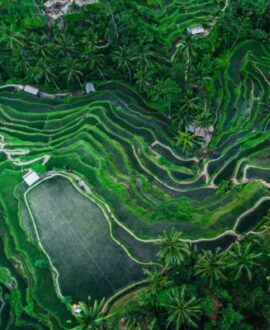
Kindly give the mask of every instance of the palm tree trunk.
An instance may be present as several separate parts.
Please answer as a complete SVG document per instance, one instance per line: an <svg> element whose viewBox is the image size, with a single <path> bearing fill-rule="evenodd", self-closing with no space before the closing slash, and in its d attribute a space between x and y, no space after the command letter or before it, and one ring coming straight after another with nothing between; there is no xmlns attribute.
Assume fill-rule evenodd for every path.
<svg viewBox="0 0 270 330"><path fill-rule="evenodd" d="M59 89L59 87L54 79L53 78L52 82L57 89L58 91Z"/></svg>
<svg viewBox="0 0 270 330"><path fill-rule="evenodd" d="M115 15L111 14L111 17L114 27L117 39L119 38L119 36L117 26L115 22L114 16Z"/></svg>
<svg viewBox="0 0 270 330"><path fill-rule="evenodd" d="M128 69L129 79L130 85L132 82L132 77L130 68L128 65Z"/></svg>
<svg viewBox="0 0 270 330"><path fill-rule="evenodd" d="M98 71L100 74L103 80L105 80L105 77L102 71L100 70L102 69L98 69Z"/></svg>

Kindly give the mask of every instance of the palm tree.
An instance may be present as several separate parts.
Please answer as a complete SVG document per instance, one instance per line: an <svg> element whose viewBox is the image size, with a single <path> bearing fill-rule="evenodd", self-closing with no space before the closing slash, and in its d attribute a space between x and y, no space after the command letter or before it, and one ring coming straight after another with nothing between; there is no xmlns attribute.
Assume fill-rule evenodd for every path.
<svg viewBox="0 0 270 330"><path fill-rule="evenodd" d="M81 40L83 47L85 48L89 47L94 48L97 46L98 42L98 37L97 33L95 33L91 28L85 31L84 32L82 37Z"/></svg>
<svg viewBox="0 0 270 330"><path fill-rule="evenodd" d="M210 288L212 288L214 283L217 282L222 279L226 281L226 278L224 274L224 272L228 265L227 264L226 260L225 255L220 253L220 249L218 248L213 252L210 250L203 253L199 258L195 266L195 275L200 276L206 280L209 285Z"/></svg>
<svg viewBox="0 0 270 330"><path fill-rule="evenodd" d="M157 255L158 255L160 259L164 262L166 268L167 267L183 264L188 256L190 255L190 250L188 244L185 243L181 241L181 232L176 232L172 230L170 233L168 233L164 232L164 236L159 239L161 239L160 243L158 243L160 246L160 250Z"/></svg>
<svg viewBox="0 0 270 330"><path fill-rule="evenodd" d="M152 62L155 55L155 53L147 46L143 47L138 47L134 49L135 55L130 59L133 61L137 63L137 67L140 69L142 69L146 70L150 67Z"/></svg>
<svg viewBox="0 0 270 330"><path fill-rule="evenodd" d="M144 272L145 276L146 274L146 279L148 283L148 292L151 292L151 295L156 296L160 291L162 289L166 287L168 283L167 278L161 273L159 269L155 268L150 268L152 269L145 269Z"/></svg>
<svg viewBox="0 0 270 330"><path fill-rule="evenodd" d="M123 321L123 327L128 330L143 329L156 329L155 325L157 321L158 316L159 308L158 300L159 294L162 290L166 289L169 283L166 277L158 268L153 268L144 270L144 272L148 285L139 295L137 300L130 303L126 306L125 313L125 317Z"/></svg>
<svg viewBox="0 0 270 330"><path fill-rule="evenodd" d="M10 63L14 73L14 76L24 76L31 71L32 71L33 61L31 57L29 57L29 54L23 51L19 51L21 52L16 52L15 55L11 56L9 56L9 63Z"/></svg>
<svg viewBox="0 0 270 330"><path fill-rule="evenodd" d="M55 69L51 61L46 58L40 58L40 59L37 63L33 69L33 73L38 81L41 82L45 83L45 85L52 83L54 84L57 89L59 89L56 83L56 80L57 76L55 73Z"/></svg>
<svg viewBox="0 0 270 330"><path fill-rule="evenodd" d="M0 43L4 45L5 49L13 51L19 50L23 45L24 47L24 37L18 30L14 25L8 25L2 24L0 27Z"/></svg>
<svg viewBox="0 0 270 330"><path fill-rule="evenodd" d="M140 92L145 92L148 96L153 83L153 70L149 69L150 70L144 70L146 69L138 68L135 74L136 85L138 86Z"/></svg>
<svg viewBox="0 0 270 330"><path fill-rule="evenodd" d="M83 302L79 302L79 304L81 311L80 313L74 312L72 312L72 313L78 323L79 324L70 330L103 330L107 329L106 324L107 320L112 316L110 315L105 315L103 311L103 308L105 304L105 299L103 299L99 302L95 299L92 305L90 297L88 305L87 304Z"/></svg>
<svg viewBox="0 0 270 330"><path fill-rule="evenodd" d="M119 47L119 49L113 52L112 57L113 55L113 60L116 64L118 69L128 70L129 81L131 84L132 80L132 69L134 61L132 59L133 49L129 47Z"/></svg>
<svg viewBox="0 0 270 330"><path fill-rule="evenodd" d="M167 327L169 327L173 324L175 330L180 330L182 326L189 325L187 326L198 327L197 321L199 321L201 313L202 313L202 309L200 305L200 300L194 296L188 297L186 290L186 286L184 285L179 289L173 289L169 296L170 303L165 306L169 315L167 322Z"/></svg>
<svg viewBox="0 0 270 330"><path fill-rule="evenodd" d="M180 109L182 114L191 115L189 116L194 116L198 111L201 107L201 101L200 97L192 95L194 94L188 91L185 94L182 98L180 105Z"/></svg>
<svg viewBox="0 0 270 330"><path fill-rule="evenodd" d="M151 93L151 95L152 99L158 103L160 109L165 108L167 111L168 115L167 115L170 120L171 118L171 108L172 102L176 103L180 96L180 88L176 82L176 81L170 78L165 79L167 80L160 79L162 80L158 80L156 84Z"/></svg>
<svg viewBox="0 0 270 330"><path fill-rule="evenodd" d="M29 48L31 51L35 56L46 57L49 55L50 55L52 46L48 38L45 34L40 36L35 33L32 33L30 36L29 44Z"/></svg>
<svg viewBox="0 0 270 330"><path fill-rule="evenodd" d="M200 97L196 96L195 96L189 91L187 91L181 99L180 105L178 113L174 115L173 120L173 121L177 123L178 129L184 129L186 128L185 124L193 120L193 119L198 112L202 107L201 105L201 101Z"/></svg>
<svg viewBox="0 0 270 330"><path fill-rule="evenodd" d="M187 33L186 33L180 42L180 46L183 50L184 54L185 59L186 57L187 62L186 79L188 79L188 73L191 71L192 67L192 57L195 55L195 51L193 45L193 38L191 34Z"/></svg>
<svg viewBox="0 0 270 330"><path fill-rule="evenodd" d="M239 242L235 245L234 249L229 252L229 260L228 267L230 267L233 271L234 275L234 279L237 280L242 276L246 274L250 282L252 279L252 271L254 267L260 265L255 261L258 260L262 255L262 253L252 253L251 250L252 246L251 243L250 243L245 246L243 245L244 244L240 245Z"/></svg>
<svg viewBox="0 0 270 330"><path fill-rule="evenodd" d="M211 81L211 75L210 68L206 67L201 63L200 63L193 67L193 68L191 72L190 71L189 83L191 86L196 87L199 89L200 94L205 96L206 92L206 85L207 81Z"/></svg>
<svg viewBox="0 0 270 330"><path fill-rule="evenodd" d="M62 62L60 74L64 77L69 85L73 85L76 82L80 84L81 86L81 82L80 78L81 78L83 74L82 73L80 64L76 59L69 56L65 58L64 58L63 62Z"/></svg>
<svg viewBox="0 0 270 330"><path fill-rule="evenodd" d="M104 54L100 53L97 49L90 46L88 47L86 47L82 55L82 60L86 69L90 69L92 73L92 75L96 73L94 72L98 72L98 73L102 79L105 79L103 72L103 71L105 64L105 58Z"/></svg>
<svg viewBox="0 0 270 330"><path fill-rule="evenodd" d="M199 115L195 117L194 122L195 126L198 127L199 127L204 130L205 136L208 132L209 134L209 129L211 125L212 121L212 117L210 112L208 111L203 111L203 112L199 114Z"/></svg>
<svg viewBox="0 0 270 330"><path fill-rule="evenodd" d="M137 300L130 303L126 306L125 311L125 316L121 321L122 324L121 329L132 330L140 330L145 329L150 330L154 330L158 329L155 326L157 322L157 319L152 315L150 315L148 310L149 306L147 301L138 299ZM143 299L143 297L140 298Z"/></svg>
<svg viewBox="0 0 270 330"><path fill-rule="evenodd" d="M72 56L73 54L77 53L77 45L74 38L70 34L58 33L54 39L54 48L57 53L58 56L63 58L68 56Z"/></svg>
<svg viewBox="0 0 270 330"><path fill-rule="evenodd" d="M148 310L148 315L152 315L152 316L156 317L158 312L158 296L161 291L167 287L169 283L166 277L163 273L159 272L161 271L156 268L152 268L154 269L148 269L144 270L144 274L146 275L146 281L148 282L148 286L146 291L145 292L142 296L142 301L143 301L142 305L145 305L145 310Z"/></svg>
<svg viewBox="0 0 270 330"><path fill-rule="evenodd" d="M195 140L194 135L192 135L187 131L179 131L177 132L176 141L176 145L182 148L184 152L189 150L193 149L196 143L197 143Z"/></svg>
<svg viewBox="0 0 270 330"><path fill-rule="evenodd" d="M210 112L206 110L207 111L204 111L197 116L196 117L194 121L194 124L198 127L205 128L209 128L212 122L212 116Z"/></svg>
<svg viewBox="0 0 270 330"><path fill-rule="evenodd" d="M99 0L101 10L106 14L104 15L110 16L110 20L112 23L115 33L116 39L120 38L119 37L119 34L118 29L116 17L117 7L111 5L111 1L109 0L101 0L100 2Z"/></svg>

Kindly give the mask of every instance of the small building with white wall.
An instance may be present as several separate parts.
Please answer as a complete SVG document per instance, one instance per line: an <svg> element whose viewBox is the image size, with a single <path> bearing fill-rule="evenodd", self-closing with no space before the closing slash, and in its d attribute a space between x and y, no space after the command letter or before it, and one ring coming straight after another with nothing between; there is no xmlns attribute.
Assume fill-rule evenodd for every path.
<svg viewBox="0 0 270 330"><path fill-rule="evenodd" d="M31 170L23 176L23 179L25 183L29 186L31 186L35 183L40 179L39 175L34 171Z"/></svg>
<svg viewBox="0 0 270 330"><path fill-rule="evenodd" d="M23 89L24 91L33 95L38 95L39 91L39 89L30 85L25 85Z"/></svg>
<svg viewBox="0 0 270 330"><path fill-rule="evenodd" d="M91 93L96 91L96 90L93 83L89 82L87 82L85 87L86 91L87 94Z"/></svg>
<svg viewBox="0 0 270 330"><path fill-rule="evenodd" d="M194 27L187 28L187 32L194 36L197 35L201 35L205 34L206 31L205 30L203 26L202 25L198 25L196 26L192 26Z"/></svg>

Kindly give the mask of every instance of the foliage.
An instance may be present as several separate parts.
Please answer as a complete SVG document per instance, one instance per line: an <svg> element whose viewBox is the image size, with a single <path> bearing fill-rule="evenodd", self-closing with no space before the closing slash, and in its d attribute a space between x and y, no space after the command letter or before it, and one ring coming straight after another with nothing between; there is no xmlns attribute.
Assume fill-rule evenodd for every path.
<svg viewBox="0 0 270 330"><path fill-rule="evenodd" d="M199 2L172 1L100 0L97 4L80 8L74 7L74 12L54 22L46 18L42 1L16 1L0 0L0 84L15 83L32 84L47 91L81 92L86 81L94 81L99 88L106 81L117 81L132 87L140 97L134 100L125 95L123 99L132 110L118 113L116 108L104 107L105 117L98 117L93 110L92 117L75 132L80 116L70 111L64 120L72 117L71 125L62 123L59 114L72 99L65 99L62 104L53 104L55 118L47 111L48 104L37 103L38 111L28 120L30 100L21 101L18 95L13 99L24 109L26 116L9 106L9 94L3 93L4 105L1 114L1 133L10 135L10 139L36 154L40 151L51 153L56 146L63 149L49 160L51 168L65 168L80 174L93 185L95 193L117 206L131 200L137 215L141 207L156 220L180 220L184 228L197 228L199 218L206 235L210 235L208 229L220 231L227 219L226 212L216 212L212 206L220 204L234 194L240 199L236 207L228 209L232 218L239 216L239 209L254 201L257 191L251 191L252 198L236 193L243 185L233 186L231 179L233 174L241 176L244 172L242 159L246 161L251 151L260 146L267 134L268 125L270 6L269 1L233 0L221 11L224 1L205 2L201 8ZM162 267L145 270L147 287L134 303L123 307L127 329L181 329L198 327L202 329L270 329L269 272L269 241L250 235L225 252L218 250L198 251L182 241L182 233L172 231L161 237L157 263ZM22 183L21 173L15 172L6 153L0 152L0 164L8 164L7 168L1 167L1 196L0 201L1 233L4 238L4 249L1 253L1 263L11 262L10 269L17 268L5 279L2 269L0 297L4 299L11 311L7 328L59 328L66 316L66 306L57 300L49 265L35 242L26 238L19 218L19 194L14 188ZM209 182L219 186L217 195L205 199L198 215L189 199L181 198L168 199L167 191L154 190L148 191L145 198L140 197L137 188L126 179L135 173L129 162L135 161L128 142L136 130L145 133L148 143L151 138L175 141L168 156L181 164L183 154L194 153L198 140L186 130L190 124L207 129L214 124L222 131L211 145L213 161L203 165L197 157L194 171L202 165L208 170ZM73 315L78 325L73 329L110 329L111 318L103 313L104 300L87 303L80 302L81 312ZM199 23L202 19L209 34L201 39L185 33L187 24ZM135 110L138 114L134 125L124 131L125 137L114 130L119 121L126 122L128 117L135 117ZM105 99L98 93L92 98L117 104L124 91L114 93L107 90ZM173 187L165 187L170 192L179 193L173 172L177 165L172 163L166 172ZM61 125L75 146L76 156L72 155L71 149L62 138ZM243 143L237 133L254 131L251 139ZM137 225L122 206L121 220ZM47 166L35 163L30 166L40 174L46 173ZM152 127L143 127L141 120L152 121L155 110L159 112ZM187 194L201 193L197 185L203 177L191 184L193 188ZM155 171L163 170L153 161L153 168L147 176L155 178ZM179 164L179 176L188 177L187 168ZM39 325L24 323L25 312L30 323L36 317ZM85 126L91 127L91 135L79 129ZM31 274L29 287L25 288L25 280ZM164 127L164 132L151 130L155 127ZM211 205L211 214L206 212L208 200ZM63 302L68 306L72 300L68 296ZM265 226L261 229L266 232L269 219L265 219ZM85 149L84 154L77 153L79 146ZM186 3L190 5L190 11L181 7ZM237 162L239 173L232 173ZM142 160L141 172L148 159ZM267 117L267 122L262 126L262 117ZM254 117L249 116L253 105ZM98 159L96 149L103 156ZM226 206L221 205L218 210L224 210ZM10 150L17 148L10 143ZM106 117L110 110L114 115ZM88 136L81 142L79 137ZM39 142L34 146L32 139Z"/></svg>
<svg viewBox="0 0 270 330"><path fill-rule="evenodd" d="M170 304L165 306L167 310L168 314L168 327L173 323L175 329L179 329L185 325L189 325L196 328L198 327L197 321L200 317L201 312L200 301L193 296L189 297L187 295L187 289L185 285L181 287L173 290L169 296Z"/></svg>
<svg viewBox="0 0 270 330"><path fill-rule="evenodd" d="M160 252L159 250L158 255L163 263L164 263L167 268L171 265L179 265L184 263L186 259L190 254L190 251L188 245L182 242L181 239L181 233L172 231L169 233L164 232L164 237L161 237L161 242L159 243L160 247Z"/></svg>
<svg viewBox="0 0 270 330"><path fill-rule="evenodd" d="M219 249L212 251L194 251L195 268L193 262L189 262L190 255L186 254L185 262L177 263L173 257L176 253L174 249L167 250L165 246L161 245L160 255L165 250L167 255L171 255L166 266L170 269L167 273L167 281L162 280L164 275L155 272L155 299L157 308L155 316L156 329L188 329L217 329L230 330L234 329L251 330L256 328L265 329L269 328L270 322L269 312L264 312L270 308L270 302L267 277L270 258L269 251L269 241L266 237L253 240L254 236L250 235L235 245L229 250L222 253ZM122 317L129 309L129 321L133 318L130 308L136 308L138 314L141 309L143 315L143 320L137 324L145 324L146 320L153 320L153 313L149 314L149 305L153 302L150 291L146 291L130 304L122 305ZM243 262L239 258L239 253L246 256L242 259L247 261L250 271L243 271ZM164 240L168 240L168 236L179 239L179 233L165 234ZM186 268L190 268L191 276L184 279L180 273L187 272ZM232 271L239 275L235 277L230 276ZM249 272L257 277L247 276ZM138 302L143 298L144 304ZM236 255L239 262L235 262ZM113 315L111 321L115 321Z"/></svg>
<svg viewBox="0 0 270 330"><path fill-rule="evenodd" d="M165 201L155 206L153 210L154 214L154 218L158 220L177 219L175 220L190 221L192 218L192 204L190 200L185 198L180 198L182 199Z"/></svg>
<svg viewBox="0 0 270 330"><path fill-rule="evenodd" d="M106 321L109 319L110 315L104 315L103 310L105 300L101 300L99 303L96 299L92 302L90 298L89 299L88 304L87 304L83 302L79 302L79 306L81 310L80 312L73 312L73 314L75 318L78 323L78 325L71 330L100 330L105 329Z"/></svg>
<svg viewBox="0 0 270 330"><path fill-rule="evenodd" d="M194 136L192 135L187 131L179 131L177 132L176 141L176 145L182 148L184 152L185 151L188 151L193 149L196 143Z"/></svg>

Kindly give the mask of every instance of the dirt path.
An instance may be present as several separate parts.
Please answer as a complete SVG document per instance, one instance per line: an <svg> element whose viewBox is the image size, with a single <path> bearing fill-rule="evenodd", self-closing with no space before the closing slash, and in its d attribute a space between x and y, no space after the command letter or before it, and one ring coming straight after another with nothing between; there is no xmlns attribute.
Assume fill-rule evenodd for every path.
<svg viewBox="0 0 270 330"><path fill-rule="evenodd" d="M31 152L27 149L9 149L7 148L8 144L4 140L4 136L0 134L0 153L2 152L6 155L7 159L17 166L26 166L39 161L42 160L42 165L45 165L49 160L51 156L49 155L40 156L40 157L32 159L28 161L21 161L18 156L24 156L30 153Z"/></svg>
<svg viewBox="0 0 270 330"><path fill-rule="evenodd" d="M211 24L210 22L210 26L211 25L210 29L207 30L203 37L205 37L209 35L212 31L218 20L218 16L215 16ZM221 12L225 12L225 11L227 8L229 4L229 0L226 0L225 5L222 9Z"/></svg>

